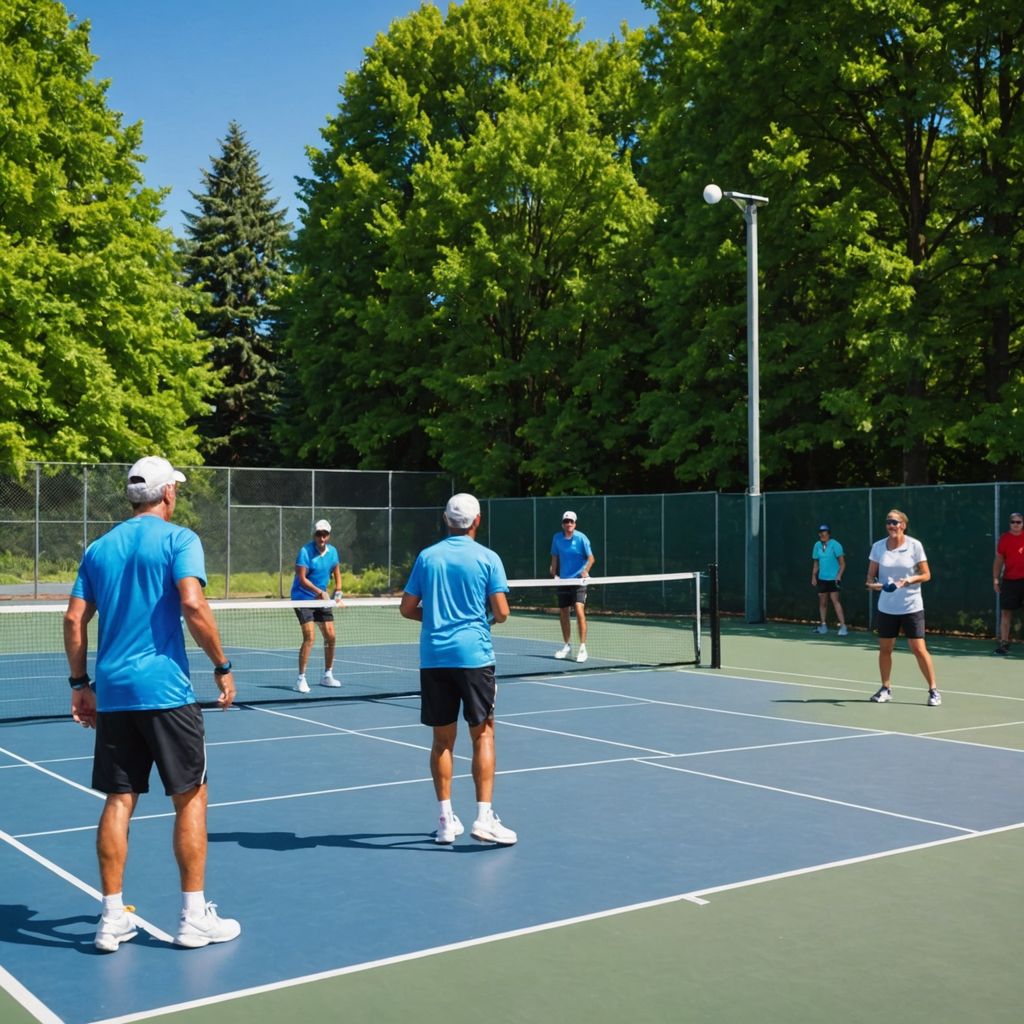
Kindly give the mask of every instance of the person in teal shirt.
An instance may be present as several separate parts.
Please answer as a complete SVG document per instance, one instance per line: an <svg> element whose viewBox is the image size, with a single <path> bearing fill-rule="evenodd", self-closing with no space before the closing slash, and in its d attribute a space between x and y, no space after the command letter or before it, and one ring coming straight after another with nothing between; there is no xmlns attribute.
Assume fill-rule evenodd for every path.
<svg viewBox="0 0 1024 1024"><path fill-rule="evenodd" d="M824 523L818 527L818 539L812 548L812 562L811 585L817 589L819 602L819 622L814 631L819 634L827 634L826 616L828 603L830 598L839 622L838 636L846 636L848 632L843 608L839 599L840 582L845 569L845 560L843 547L838 541L832 538L829 525Z"/></svg>

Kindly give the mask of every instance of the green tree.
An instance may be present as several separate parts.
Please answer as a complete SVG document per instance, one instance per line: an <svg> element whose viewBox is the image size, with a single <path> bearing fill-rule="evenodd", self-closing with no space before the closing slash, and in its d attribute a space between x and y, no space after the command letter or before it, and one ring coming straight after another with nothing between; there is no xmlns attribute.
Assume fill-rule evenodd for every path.
<svg viewBox="0 0 1024 1024"><path fill-rule="evenodd" d="M633 408L645 386L650 337L643 269L656 208L635 180L634 165L642 80L637 37L606 45L580 44L570 7L559 0L467 0L443 17L430 3L390 28L346 82L339 111L324 133L326 148L312 154L313 177L303 187L308 212L297 241L298 269L290 347L307 399L308 414L292 432L292 443L306 456L358 460L363 467L445 468L466 484L489 494L628 488L645 476L632 455L640 437Z"/></svg>
<svg viewBox="0 0 1024 1024"><path fill-rule="evenodd" d="M268 464L278 453L270 432L280 393L278 294L287 279L285 256L290 227L269 192L268 182L260 170L258 155L237 123L231 121L219 155L211 159L211 169L203 171L204 192L192 194L200 212L185 214L187 239L180 249L186 282L201 289L208 301L191 318L203 335L212 340L212 364L220 375L220 385L212 402L212 412L197 421L207 459L214 464Z"/></svg>
<svg viewBox="0 0 1024 1024"><path fill-rule="evenodd" d="M212 377L204 363L205 349L187 315L194 300L178 281L171 234L158 226L162 194L144 187L140 169L141 125L123 126L120 115L106 107L106 83L92 80L88 22L75 24L56 0L9 0L0 7L0 461L20 468L28 460L134 460L143 451L159 451L180 462L197 459L195 431L187 423L211 394Z"/></svg>
<svg viewBox="0 0 1024 1024"><path fill-rule="evenodd" d="M677 478L735 486L745 479L745 369L742 218L700 206L700 187L708 180L773 198L761 216L763 457L768 486L978 479L991 473L984 460L1000 457L987 440L1002 434L1020 393L1020 271L1021 152L1019 15L1003 0L925 4L909 0L847 0L826 10L798 1L780 19L773 8L746 1L695 3L655 0L660 19L647 56L657 87L648 187L667 207L652 273L662 335L683 336L678 358L666 354L652 371L659 384L641 405L651 428L650 462L675 465Z"/></svg>

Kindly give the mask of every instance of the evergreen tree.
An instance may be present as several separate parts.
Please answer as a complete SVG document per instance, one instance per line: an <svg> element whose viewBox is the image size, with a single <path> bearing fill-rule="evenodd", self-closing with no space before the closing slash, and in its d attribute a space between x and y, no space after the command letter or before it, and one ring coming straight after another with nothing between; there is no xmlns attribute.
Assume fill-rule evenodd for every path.
<svg viewBox="0 0 1024 1024"><path fill-rule="evenodd" d="M275 297L287 278L285 258L290 227L285 221L285 211L277 209L265 176L261 173L258 156L238 124L232 121L210 170L203 171L204 192L191 194L199 206L199 213L185 213L187 241L182 245L182 260L187 283L200 287L207 301L192 317L200 331L212 341L212 363L222 379L210 412L197 421L209 463L264 465L278 459L271 433L271 421L280 392L280 372L277 341L280 325Z"/></svg>
<svg viewBox="0 0 1024 1024"><path fill-rule="evenodd" d="M106 106L106 84L90 78L89 23L75 24L57 0L6 0L0 6L0 462L21 468L27 460L134 461L141 453L157 451L185 463L198 459L195 432L187 423L204 405L214 380L204 362L206 347L185 314L195 301L179 283L171 234L158 226L162 193L144 187L140 169L141 125L122 126L121 115Z"/></svg>

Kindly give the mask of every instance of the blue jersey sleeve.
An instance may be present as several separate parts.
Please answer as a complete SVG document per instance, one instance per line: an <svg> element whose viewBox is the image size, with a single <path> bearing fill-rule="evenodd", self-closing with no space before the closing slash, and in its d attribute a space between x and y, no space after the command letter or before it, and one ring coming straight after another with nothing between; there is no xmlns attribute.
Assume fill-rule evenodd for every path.
<svg viewBox="0 0 1024 1024"><path fill-rule="evenodd" d="M201 584L205 587L207 582L205 566L205 556L200 538L193 531L183 528L175 539L175 546L173 562L173 577L176 582L188 577L198 578Z"/></svg>

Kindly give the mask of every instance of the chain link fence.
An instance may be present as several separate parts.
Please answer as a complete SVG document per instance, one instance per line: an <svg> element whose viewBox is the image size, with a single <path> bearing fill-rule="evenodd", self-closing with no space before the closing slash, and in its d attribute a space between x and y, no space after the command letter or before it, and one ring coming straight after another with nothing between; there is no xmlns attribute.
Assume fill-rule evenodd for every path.
<svg viewBox="0 0 1024 1024"><path fill-rule="evenodd" d="M452 479L444 474L410 472L182 467L188 482L180 488L174 521L194 529L204 541L210 597L288 596L298 549L311 538L312 525L318 518L327 518L346 573L346 589L386 594L402 586L418 550L442 536L442 508L452 492ZM67 594L86 546L130 514L124 491L128 464L95 465L36 463L21 477L0 472L0 597L60 597Z"/></svg>
<svg viewBox="0 0 1024 1024"><path fill-rule="evenodd" d="M288 596L296 554L319 517L330 519L350 592L391 593L401 588L418 550L444 536L442 510L454 487L443 474L381 471L187 468L174 520L195 529L205 543L210 597ZM875 600L861 585L871 543L884 535L884 513L895 506L909 515L909 533L924 543L933 577L924 594L928 628L986 636L995 633L1000 608L990 580L995 545L1010 512L1024 509L1024 482L942 486L856 489L764 494L764 611L770 619L816 622L818 597L810 585L811 553L818 523L827 522L845 550L849 583L841 594L850 625L872 627ZM596 575L626 575L701 570L713 561L719 565L719 601L723 613L743 614L745 596L745 499L743 494L692 493L621 496L495 498L484 501L481 540L500 554L510 578L547 577L552 538L566 509L573 509L594 547ZM66 595L85 546L128 515L123 488L128 465L34 464L23 477L0 473L0 597L32 597Z"/></svg>

